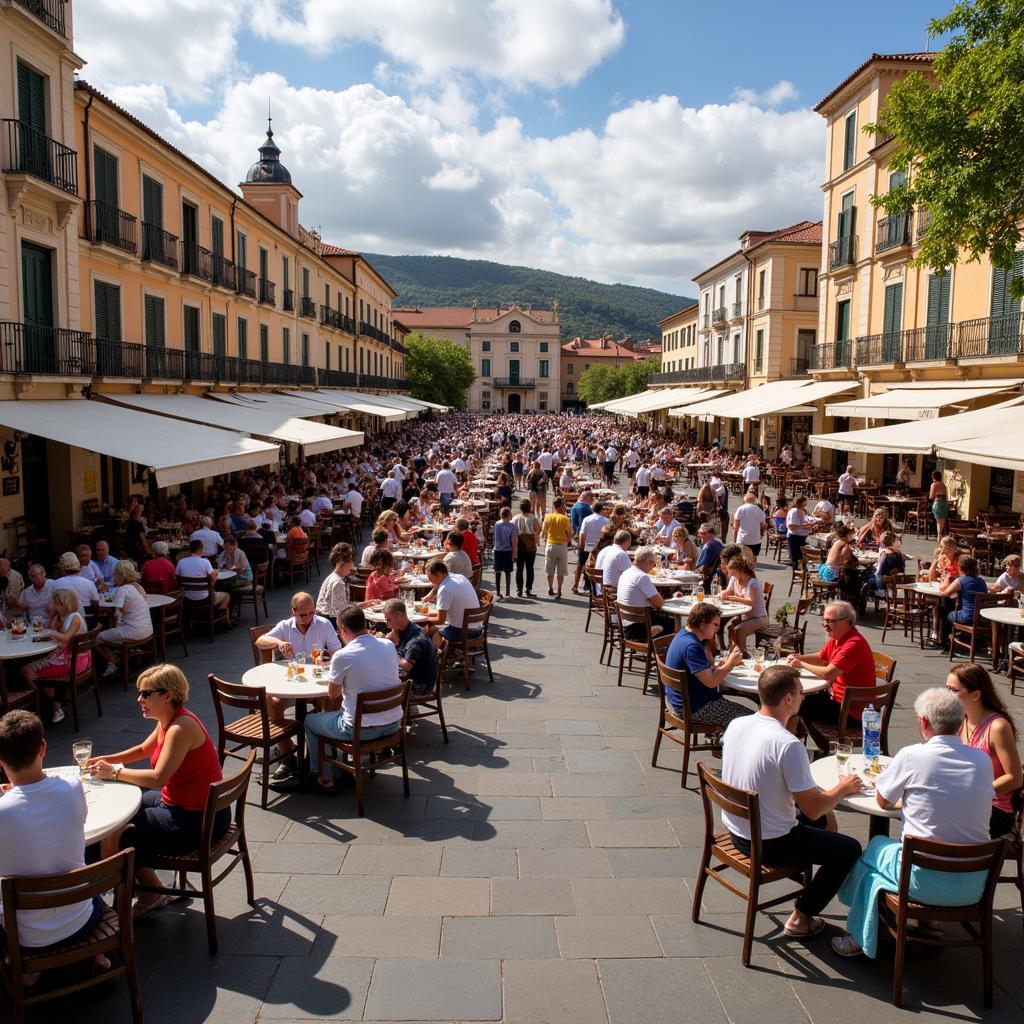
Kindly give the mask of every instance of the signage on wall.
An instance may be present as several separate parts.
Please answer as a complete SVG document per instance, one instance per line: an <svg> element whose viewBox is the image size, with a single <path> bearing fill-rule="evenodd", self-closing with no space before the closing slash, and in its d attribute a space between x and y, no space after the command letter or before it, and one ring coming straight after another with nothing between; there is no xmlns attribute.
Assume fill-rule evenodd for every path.
<svg viewBox="0 0 1024 1024"><path fill-rule="evenodd" d="M96 471L90 469L83 472L83 490L85 494L96 494Z"/></svg>
<svg viewBox="0 0 1024 1024"><path fill-rule="evenodd" d="M5 477L2 481L2 493L4 497L16 495L20 493L20 477L15 476L13 477Z"/></svg>

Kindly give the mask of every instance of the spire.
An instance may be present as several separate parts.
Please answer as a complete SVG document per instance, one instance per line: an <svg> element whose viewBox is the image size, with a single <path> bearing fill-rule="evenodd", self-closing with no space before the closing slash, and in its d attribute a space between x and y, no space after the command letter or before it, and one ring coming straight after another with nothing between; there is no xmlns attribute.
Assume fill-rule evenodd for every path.
<svg viewBox="0 0 1024 1024"><path fill-rule="evenodd" d="M270 100L268 96L268 109L266 139L259 148L260 160L251 166L246 176L246 183L264 183L291 184L291 174L280 161L281 151L274 141L270 108Z"/></svg>

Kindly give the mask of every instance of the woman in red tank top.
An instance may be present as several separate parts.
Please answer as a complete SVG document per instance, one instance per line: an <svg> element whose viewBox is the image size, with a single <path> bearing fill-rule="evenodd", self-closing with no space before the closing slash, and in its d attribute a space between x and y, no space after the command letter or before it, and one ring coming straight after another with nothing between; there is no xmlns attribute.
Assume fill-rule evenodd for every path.
<svg viewBox="0 0 1024 1024"><path fill-rule="evenodd" d="M990 825L992 839L1004 835L1014 826L1013 795L1024 783L1024 773L1017 744L1018 732L1012 717L997 692L987 671L978 663L961 663L951 669L946 682L947 689L956 692L965 709L965 720L959 735L966 745L988 753L992 761L994 794Z"/></svg>
<svg viewBox="0 0 1024 1024"><path fill-rule="evenodd" d="M141 807L123 833L104 839L102 855L108 855L120 847L133 846L136 851L136 878L145 885L163 887L157 872L147 866L147 854L179 854L194 850L198 845L202 820L210 786L223 778L217 751L201 721L185 707L190 689L184 673L174 665L164 664L145 669L137 679L138 701L143 717L155 721L155 728L141 744L115 754L94 757L89 763L94 776L144 787ZM168 904L170 897L149 893L139 896L134 909L136 917ZM224 833L231 819L228 809L219 812L214 827L215 838ZM127 764L148 760L150 768L123 768Z"/></svg>

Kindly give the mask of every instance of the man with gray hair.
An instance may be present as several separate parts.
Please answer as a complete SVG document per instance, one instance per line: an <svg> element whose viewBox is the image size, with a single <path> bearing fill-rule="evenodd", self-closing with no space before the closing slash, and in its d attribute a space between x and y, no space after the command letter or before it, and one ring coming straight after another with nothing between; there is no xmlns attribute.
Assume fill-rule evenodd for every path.
<svg viewBox="0 0 1024 1024"><path fill-rule="evenodd" d="M190 535L190 541L198 540L202 542L202 556L209 559L214 558L223 547L223 537L213 529L213 521L211 517L205 515L201 521L201 526Z"/></svg>
<svg viewBox="0 0 1024 1024"><path fill-rule="evenodd" d="M913 704L923 742L901 748L876 781L876 800L881 809L890 810L902 805L903 837L912 836L944 843L972 844L987 843L993 788L993 770L990 756L984 750L966 746L958 736L965 714L957 694L943 687L922 691ZM901 870L902 841L879 835L873 838L839 891L839 899L850 908L847 924L848 934L832 939L833 950L843 957L877 954L878 896L882 891L898 892ZM982 894L986 879L985 872L949 873L915 869L910 894L915 901L937 906L962 906L976 903Z"/></svg>
<svg viewBox="0 0 1024 1024"><path fill-rule="evenodd" d="M158 585L161 593L166 594L170 593L178 588L175 566L168 556L170 547L166 541L156 541L153 545L154 557L144 562L140 571L143 584L148 590L150 585Z"/></svg>
<svg viewBox="0 0 1024 1024"><path fill-rule="evenodd" d="M633 566L623 571L619 579L617 589L617 599L620 604L633 607L649 606L652 610L651 619L653 635L674 631L674 621L670 616L654 614L664 605L664 599L651 579L649 574L658 562L658 555L652 546L642 546L636 549ZM628 640L642 639L643 622L627 624L624 631Z"/></svg>

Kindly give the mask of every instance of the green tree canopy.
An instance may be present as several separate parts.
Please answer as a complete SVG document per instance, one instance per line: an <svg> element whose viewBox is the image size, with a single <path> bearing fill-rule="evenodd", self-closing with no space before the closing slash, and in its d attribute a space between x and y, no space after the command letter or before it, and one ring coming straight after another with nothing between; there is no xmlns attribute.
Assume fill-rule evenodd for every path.
<svg viewBox="0 0 1024 1024"><path fill-rule="evenodd" d="M447 339L411 332L404 341L407 351L405 369L412 397L451 406L464 411L468 404L468 391L476 377L468 350Z"/></svg>
<svg viewBox="0 0 1024 1024"><path fill-rule="evenodd" d="M871 201L891 215L919 208L932 215L915 262L941 271L966 255L972 261L987 253L993 265L1010 271L1022 237L1021 224L1024 219L1024 3L1020 0L968 0L956 4L947 16L929 22L932 35L954 35L933 62L937 85L917 72L892 86L878 124L867 125L864 131L892 137L898 146L890 165L908 172L909 183ZM1016 278L1010 286L1017 295L1024 293L1024 279Z"/></svg>
<svg viewBox="0 0 1024 1024"><path fill-rule="evenodd" d="M617 367L612 367L598 363L593 365L581 375L578 387L578 397L589 405L612 400L641 392L646 389L648 376L660 370L660 359L654 358L639 362L630 362Z"/></svg>

